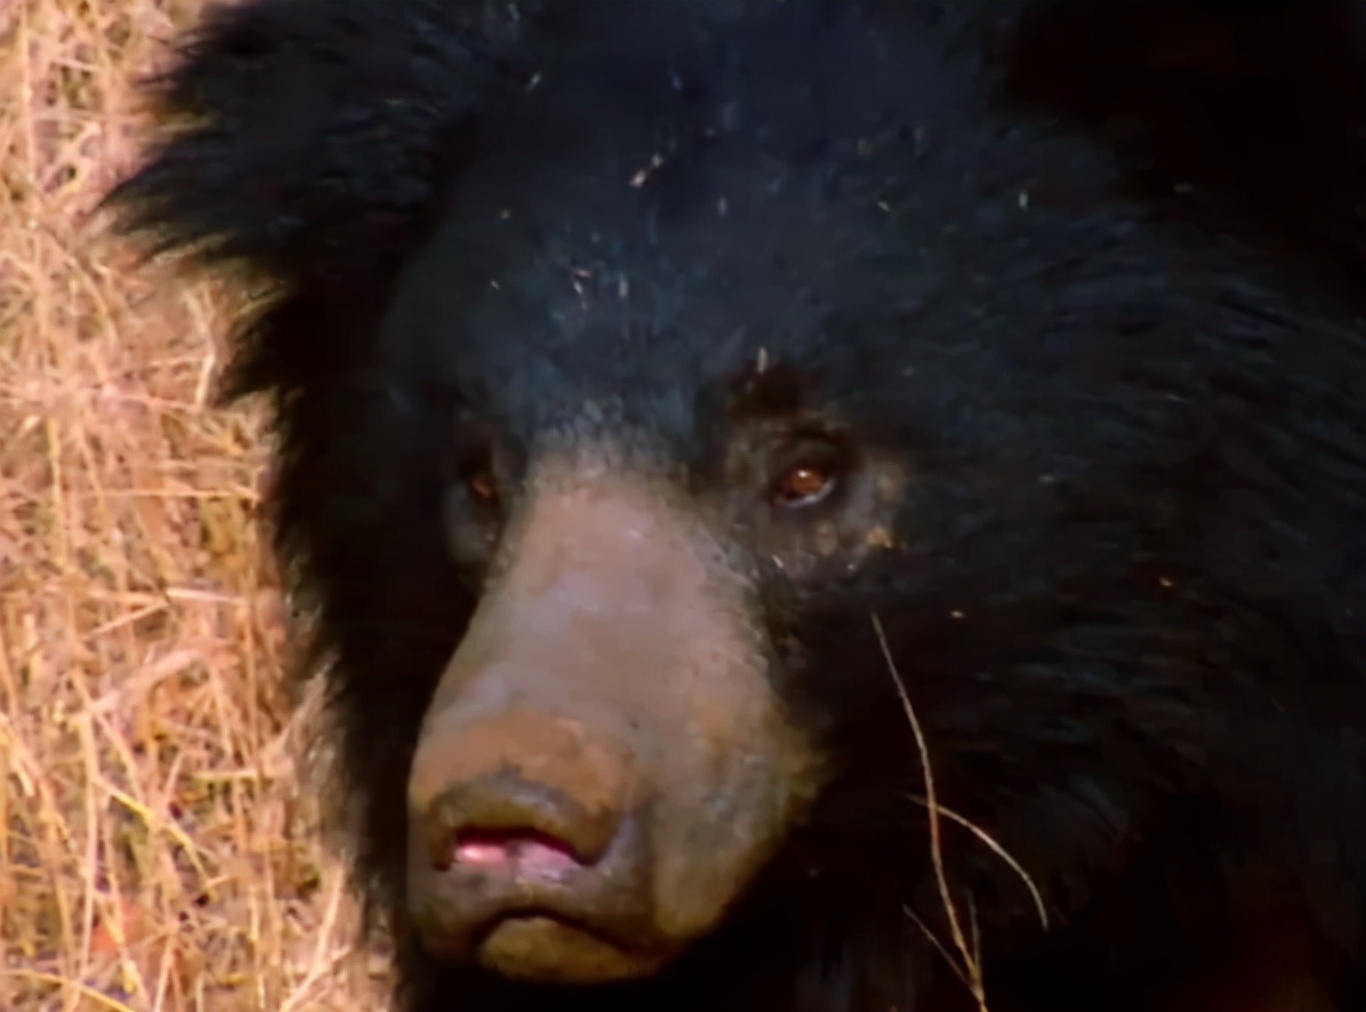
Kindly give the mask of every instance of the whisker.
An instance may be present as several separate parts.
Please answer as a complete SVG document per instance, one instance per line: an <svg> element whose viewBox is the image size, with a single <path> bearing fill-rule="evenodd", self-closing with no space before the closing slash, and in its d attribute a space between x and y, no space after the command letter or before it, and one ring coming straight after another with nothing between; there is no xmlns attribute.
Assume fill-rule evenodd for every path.
<svg viewBox="0 0 1366 1012"><path fill-rule="evenodd" d="M1011 853L988 832L952 809L939 805L938 812L950 820L971 832L982 843L1011 868L1029 891L1043 928L1047 930L1049 926L1048 914L1041 892L1030 875ZM908 795L909 799L924 806L928 807L929 802L925 797L918 795Z"/></svg>
<svg viewBox="0 0 1366 1012"><path fill-rule="evenodd" d="M871 617L883 656L895 685L904 710L915 737L921 760L926 792L926 806L929 816L931 854L937 885L945 910L954 944L962 957L969 986L980 1012L988 1012L983 978L980 964L968 946L948 882L943 860L939 812L928 748L921 726L889 647L883 627L877 615Z"/></svg>

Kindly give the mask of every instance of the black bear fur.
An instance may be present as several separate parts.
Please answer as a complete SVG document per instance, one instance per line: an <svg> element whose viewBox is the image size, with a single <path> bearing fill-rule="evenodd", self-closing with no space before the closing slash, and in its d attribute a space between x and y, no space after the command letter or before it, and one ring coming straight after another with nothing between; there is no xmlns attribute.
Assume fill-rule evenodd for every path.
<svg viewBox="0 0 1366 1012"><path fill-rule="evenodd" d="M1002 860L951 826L948 877L972 903L992 1010L1155 1010L1178 982L1235 949L1244 872L1255 869L1306 925L1323 1012L1366 1008L1366 81L1360 3L749 0L254 0L211 12L158 90L171 131L112 197L128 228L236 278L261 301L238 330L226 394L268 396L277 440L271 516L306 648L299 673L327 678L358 885L397 931L401 1006L411 1012L541 1009L846 1012L952 1008L968 995L922 932L945 927L927 856L919 754L870 616L877 613L925 730L944 803L990 832L1036 881L1052 925L1043 931L1030 894ZM525 989L435 961L404 931L405 784L422 714L480 593L479 568L452 559L443 502L461 410L501 396L508 434L545 423L575 368L611 391L666 378L705 411L708 349L736 330L741 351L818 362L827 394L866 441L901 452L913 476L891 553L838 579L791 588L772 575L767 615L795 701L821 718L843 772L732 922L659 978L598 992ZM497 334L449 350L457 309L433 295L431 326L390 318L396 291L453 211L490 189L489 151L525 185L547 231L556 219L634 236L639 201L654 200L659 229L690 230L669 254L623 267L660 293L698 291L705 307L646 311L683 333L557 351L562 368L534 368L532 338L501 391L454 391L450 376L477 374ZM673 152L648 184L594 201L592 167L646 165L655 143ZM658 425L702 483L710 444L686 425L639 408L629 424ZM494 245L446 253L503 264L532 288L549 268ZM538 137L517 116L531 100L581 122ZM791 179L769 205L760 191L760 162Z"/></svg>

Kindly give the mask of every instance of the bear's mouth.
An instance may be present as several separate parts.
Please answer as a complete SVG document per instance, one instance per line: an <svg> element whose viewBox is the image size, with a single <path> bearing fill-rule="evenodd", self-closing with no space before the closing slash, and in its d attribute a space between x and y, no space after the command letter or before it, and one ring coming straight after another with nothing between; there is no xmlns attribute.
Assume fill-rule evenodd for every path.
<svg viewBox="0 0 1366 1012"><path fill-rule="evenodd" d="M507 979L536 984L594 985L649 976L678 954L681 945L662 938L655 926L642 877L647 870L634 859L641 851L627 839L590 862L554 835L532 830L479 829L457 833L444 852L447 859L426 865L410 882L415 920L427 949L443 959L476 964Z"/></svg>
<svg viewBox="0 0 1366 1012"><path fill-rule="evenodd" d="M477 830L459 833L452 844L451 865L483 869L490 874L507 876L518 882L560 882L581 869L589 867L595 862L586 859L567 843L547 833L534 830L509 830L505 831Z"/></svg>

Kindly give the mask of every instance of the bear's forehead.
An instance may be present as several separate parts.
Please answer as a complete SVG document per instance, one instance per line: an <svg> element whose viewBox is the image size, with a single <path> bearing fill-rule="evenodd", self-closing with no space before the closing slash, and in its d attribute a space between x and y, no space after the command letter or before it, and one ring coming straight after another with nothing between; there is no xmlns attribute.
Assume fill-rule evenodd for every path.
<svg viewBox="0 0 1366 1012"><path fill-rule="evenodd" d="M625 152L599 149L536 167L522 186L514 186L515 171L499 172L496 158L464 179L440 234L403 277L391 323L440 355L442 374L460 388L476 381L505 400L521 388L537 401L625 398L642 402L693 398L721 389L747 370L781 364L811 372L835 369L855 351L865 360L904 354L887 330L898 306L928 299L943 283L932 264L919 263L862 180L832 181L827 167L770 164L753 146L738 141L731 150L689 151L658 170L679 175L636 184ZM848 333L854 326L861 331L856 349Z"/></svg>
<svg viewBox="0 0 1366 1012"><path fill-rule="evenodd" d="M991 303L1008 295L1005 274L1028 255L1028 234L1009 166L992 155L1002 145L980 73L949 64L927 26L912 19L869 20L855 4L742 4L655 5L633 25L583 25L599 35L546 62L521 96L492 108L466 139L470 156L450 182L442 226L401 277L387 328L392 340L423 345L448 383L499 402L502 411L541 418L585 404L607 405L687 427L697 404L749 369L779 363L867 384L894 384L931 360L953 358L951 381L981 387L980 374L1001 373L992 340L1009 313ZM1061 162L1095 186L1105 173L1086 149L1065 143ZM729 22L721 50L705 29L718 18Z"/></svg>

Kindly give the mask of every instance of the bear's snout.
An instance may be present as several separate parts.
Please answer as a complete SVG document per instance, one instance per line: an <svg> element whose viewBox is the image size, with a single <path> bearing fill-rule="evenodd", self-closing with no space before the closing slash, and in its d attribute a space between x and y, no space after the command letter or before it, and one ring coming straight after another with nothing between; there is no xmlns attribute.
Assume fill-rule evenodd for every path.
<svg viewBox="0 0 1366 1012"><path fill-rule="evenodd" d="M410 884L412 905L430 947L460 959L474 956L509 975L579 983L635 976L653 969L662 957L648 942L652 924L649 864L634 785L635 759L623 742L582 722L531 709L512 709L460 725L443 725L426 739L414 768L410 798L412 827Z"/></svg>
<svg viewBox="0 0 1366 1012"><path fill-rule="evenodd" d="M652 974L717 925L784 838L792 820L817 787L810 743L787 719L771 684L766 643L749 611L747 589L700 521L647 482L590 468L549 478L519 507L494 577L433 697L409 780L409 906L427 946L449 959L477 962L505 976L547 983L600 983Z"/></svg>

